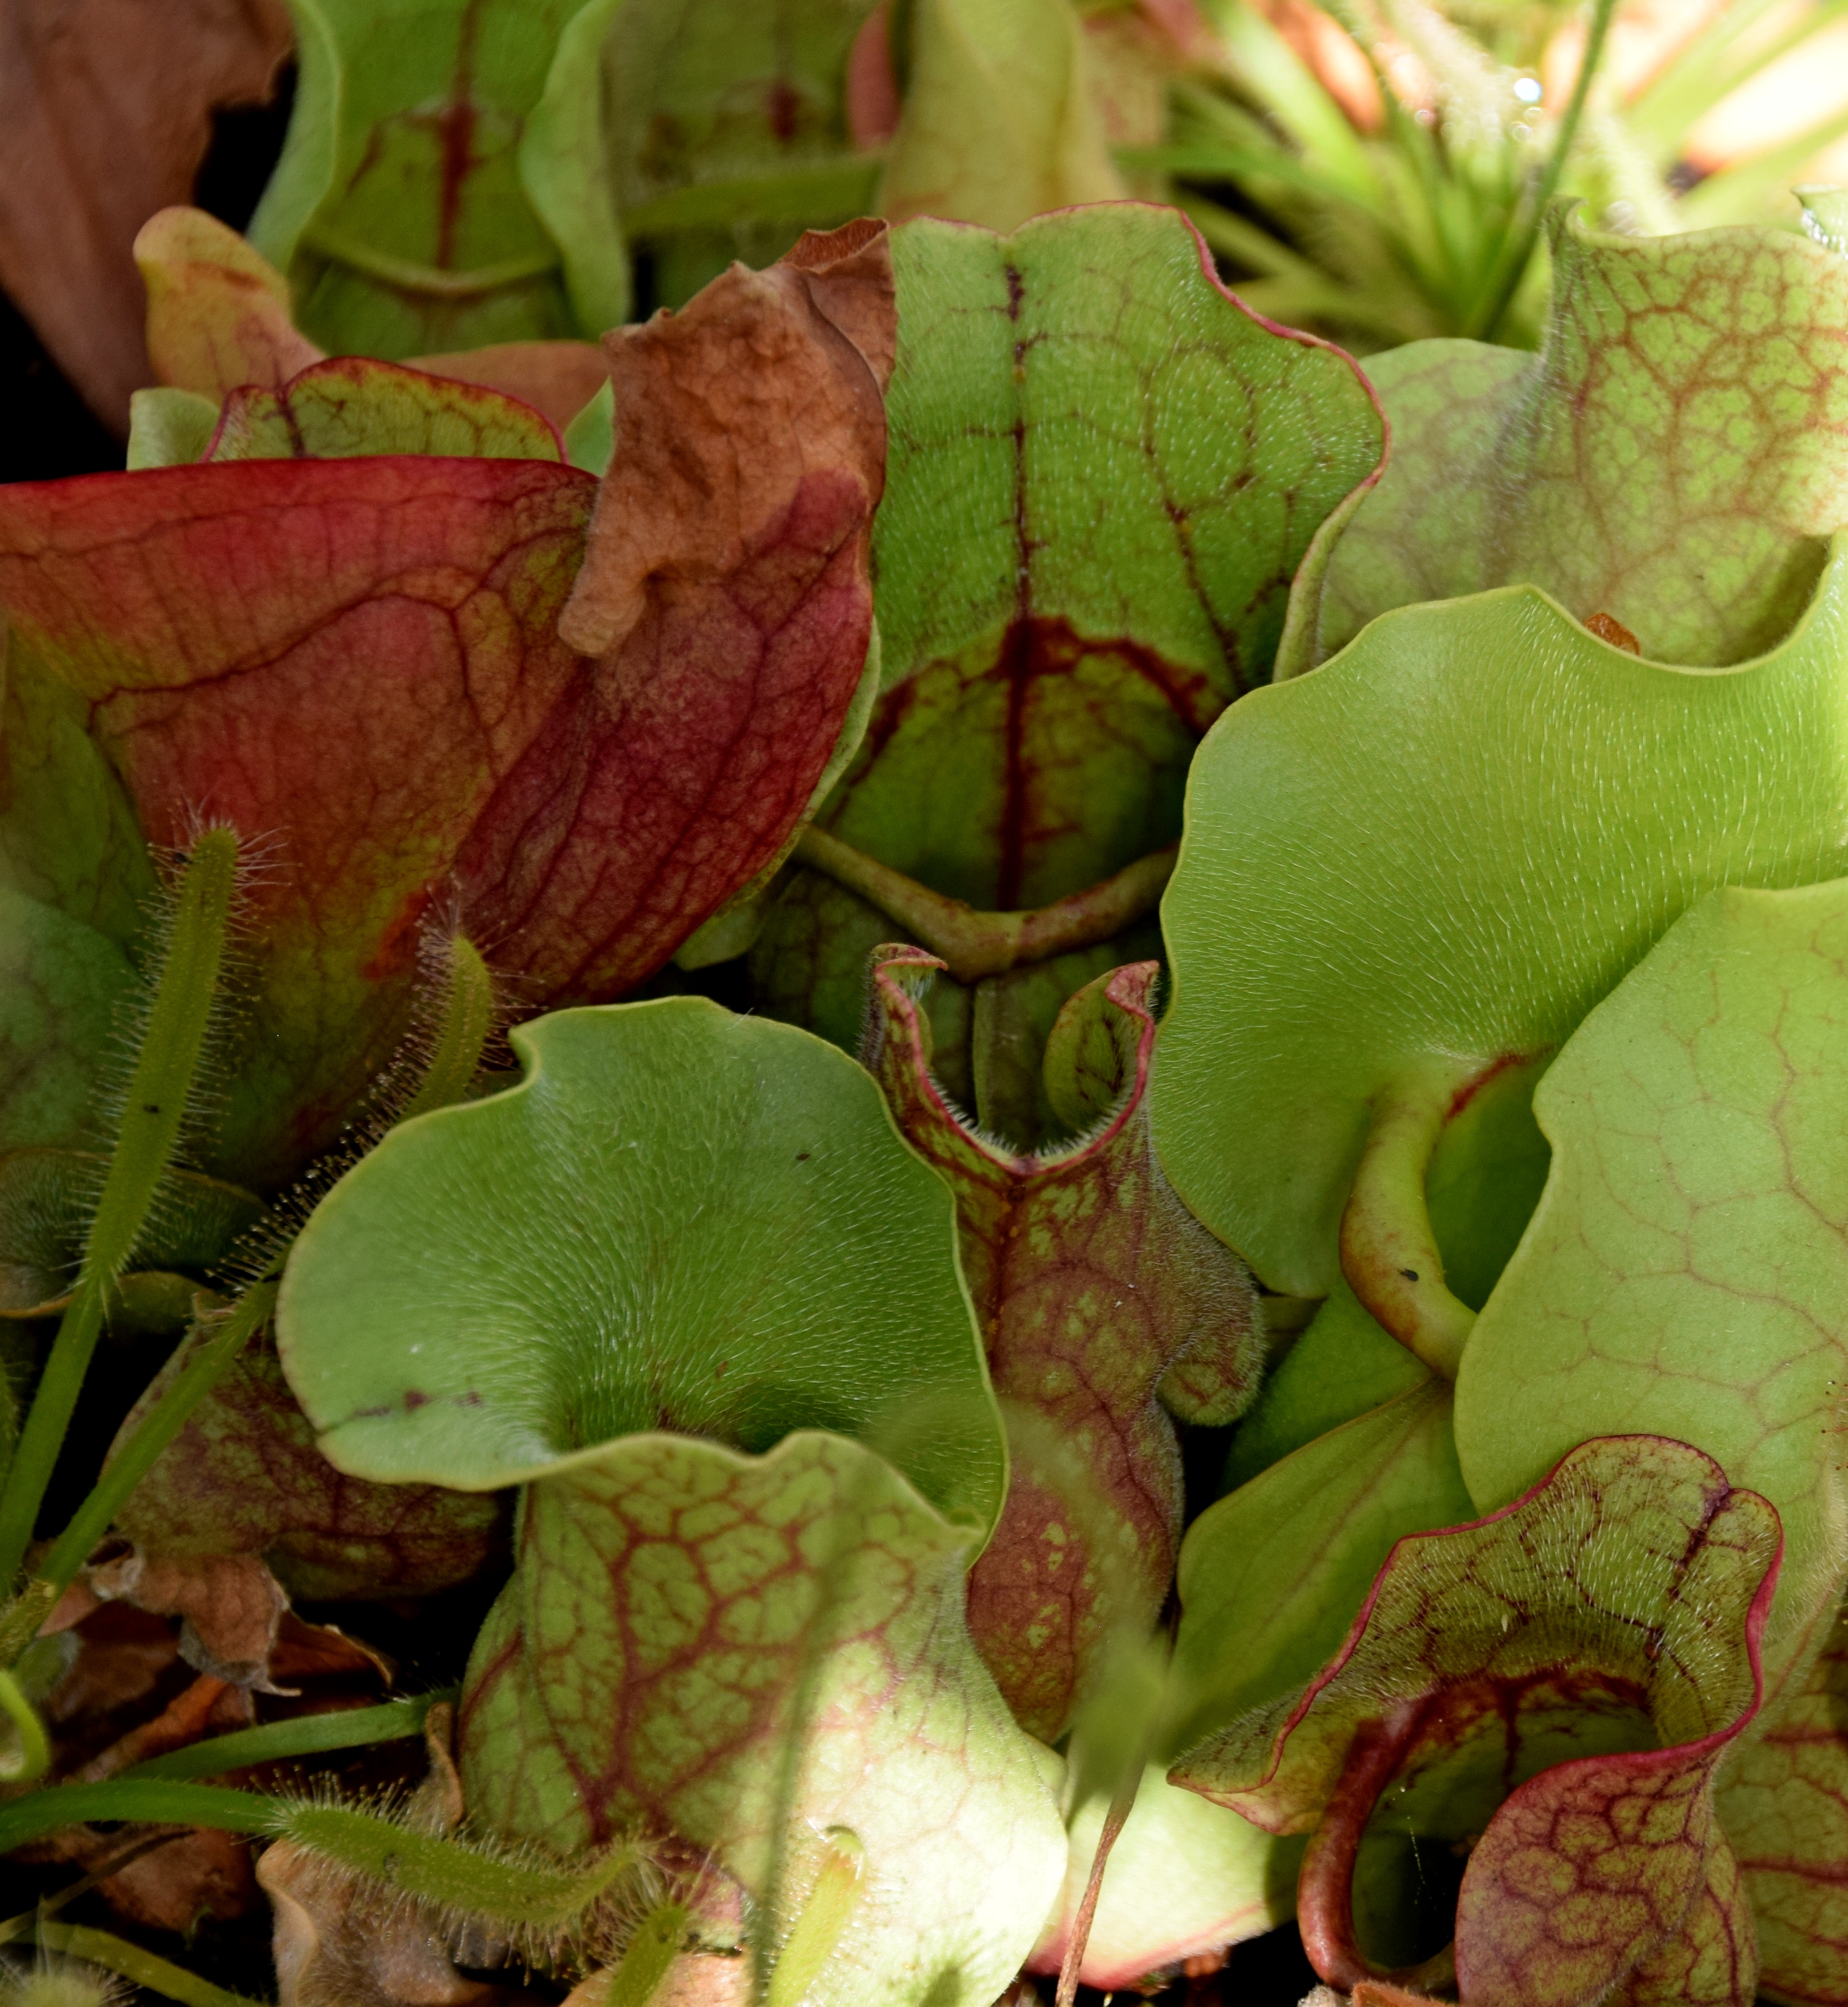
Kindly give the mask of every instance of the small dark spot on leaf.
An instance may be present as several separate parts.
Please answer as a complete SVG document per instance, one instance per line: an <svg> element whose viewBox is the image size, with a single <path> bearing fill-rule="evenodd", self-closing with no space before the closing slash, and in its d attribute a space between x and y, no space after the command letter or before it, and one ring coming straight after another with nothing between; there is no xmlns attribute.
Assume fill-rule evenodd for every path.
<svg viewBox="0 0 1848 2007"><path fill-rule="evenodd" d="M157 1115L161 1112L160 1105L153 1102L143 1104L143 1112L150 1115Z"/></svg>
<svg viewBox="0 0 1848 2007"><path fill-rule="evenodd" d="M430 1397L419 1390L407 1390L403 1397L403 1405L407 1410L414 1410L428 1403Z"/></svg>
<svg viewBox="0 0 1848 2007"><path fill-rule="evenodd" d="M1403 1268L1399 1272L1404 1279L1412 1282L1417 1282L1419 1279L1419 1272L1409 1268Z"/></svg>
<svg viewBox="0 0 1848 2007"><path fill-rule="evenodd" d="M805 1152L797 1153L796 1161L799 1162L808 1161L811 1153Z"/></svg>

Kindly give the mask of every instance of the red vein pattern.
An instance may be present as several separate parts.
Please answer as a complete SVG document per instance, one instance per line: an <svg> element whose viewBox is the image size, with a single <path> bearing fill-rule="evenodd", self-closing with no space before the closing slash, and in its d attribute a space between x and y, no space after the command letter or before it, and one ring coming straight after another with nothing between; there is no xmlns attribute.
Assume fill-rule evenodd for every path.
<svg viewBox="0 0 1848 2007"><path fill-rule="evenodd" d="M1711 1791L1716 1767L1757 1712L1763 1691L1759 1645L1782 1547L1776 1511L1757 1494L1732 1487L1713 1461L1684 1444L1641 1436L1597 1439L1573 1451L1541 1485L1488 1519L1399 1541L1338 1655L1304 1691L1256 1710L1192 1751L1170 1775L1276 1832L1310 1831L1298 1912L1310 1957L1329 1983L1349 1989L1375 1975L1356 1935L1350 1889L1368 1824L1389 1800L1392 1825L1470 1850L1456 1917L1455 1973L1465 2007L1575 2007L1688 2001L1750 2007L1758 1966L1751 1917Z"/></svg>
<svg viewBox="0 0 1848 2007"><path fill-rule="evenodd" d="M963 1262L1008 1428L1014 1467L1001 1525L970 1575L970 1631L1019 1720L1048 1741L1067 1726L1087 1674L1114 1628L1151 1628L1172 1580L1181 1511L1181 1469L1174 1427L1156 1395L1170 1369L1184 1367L1189 1414L1230 1420L1255 1393L1261 1350L1254 1291L1241 1264L1178 1205L1149 1143L1143 1099L1155 1028L1148 1001L1159 965L1145 962L1117 970L1104 985L1107 1011L1124 1053L1129 1092L1096 1134L1068 1152L1033 1156L1010 1155L969 1129L933 1081L917 992L943 964L916 949L891 946L875 951L868 1063L882 1082L902 1131L956 1193Z"/></svg>
<svg viewBox="0 0 1848 2007"><path fill-rule="evenodd" d="M403 1032L420 926L433 906L519 975L519 1009L616 997L656 970L711 912L773 859L800 817L844 722L871 633L868 529L884 467L878 373L890 347L890 287L879 241L850 236L849 274L805 267L773 286L739 267L678 316L610 338L621 427L618 467L605 489L572 468L532 460L402 457L187 467L7 489L0 496L0 595L16 629L12 674L58 680L87 702L89 723L156 843L181 843L196 816L224 819L269 850L249 898L261 1038L222 1134L219 1166L247 1182L276 1182L333 1139ZM792 464L783 451L792 416L823 404L837 385L843 414ZM581 654L558 631L574 587L574 633L596 637ZM726 496L714 496L713 468L731 470Z"/></svg>

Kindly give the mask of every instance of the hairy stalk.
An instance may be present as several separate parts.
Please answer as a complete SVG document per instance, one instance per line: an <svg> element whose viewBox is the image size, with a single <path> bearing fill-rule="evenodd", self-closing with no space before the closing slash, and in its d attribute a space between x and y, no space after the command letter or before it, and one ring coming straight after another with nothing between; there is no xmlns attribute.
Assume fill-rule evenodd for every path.
<svg viewBox="0 0 1848 2007"><path fill-rule="evenodd" d="M338 1804L307 1803L228 1788L178 1781L121 1779L104 1783L61 1785L0 1803L0 1856L57 1830L80 1824L116 1821L208 1827L288 1840L394 1892L442 1906L473 1919L539 1934L559 1931L578 1922L643 1857L639 1844L618 1845L574 1869L539 1864L492 1843L458 1840L424 1831L403 1818Z"/></svg>
<svg viewBox="0 0 1848 2007"><path fill-rule="evenodd" d="M1603 51L1615 11L1616 0L1596 0L1585 51L1572 96L1519 230L1507 234L1477 306L1462 331L1466 337L1493 343L1532 261L1547 206L1558 191Z"/></svg>
<svg viewBox="0 0 1848 2007"><path fill-rule="evenodd" d="M463 1100L480 1066L482 1053L494 1025L495 1004L491 978L480 954L466 937L457 932L445 943L447 965L439 1016L424 1070L417 1089L399 1120L406 1120Z"/></svg>
<svg viewBox="0 0 1848 2007"><path fill-rule="evenodd" d="M687 1925L688 1913L683 1904L665 1900L649 1911L617 1966L614 1967L601 1998L601 2007L646 2007L654 1998L678 1952Z"/></svg>
<svg viewBox="0 0 1848 2007"><path fill-rule="evenodd" d="M110 1288L131 1257L178 1141L194 1088L221 977L237 872L238 844L234 831L219 827L203 831L192 848L175 896L172 920L149 1016L121 1110L118 1130L75 1289L61 1322L0 1496L0 1590L16 1581L101 1328Z"/></svg>
<svg viewBox="0 0 1848 2007"><path fill-rule="evenodd" d="M120 1821L161 1825L206 1826L253 1835L273 1834L290 1808L284 1801L260 1794L217 1787L177 1783L111 1783L58 1785L0 1802L0 1857L54 1832L83 1824Z"/></svg>
<svg viewBox="0 0 1848 2007"><path fill-rule="evenodd" d="M260 2003L217 1987L128 1941L100 1930L39 1921L32 1934L45 1949L82 1959L129 1979L136 1985L189 2007L262 2007Z"/></svg>
<svg viewBox="0 0 1848 2007"><path fill-rule="evenodd" d="M139 1483L274 1307L277 1285L263 1282L217 1317L218 1329L146 1415L125 1445L106 1467L100 1478L34 1575L62 1595Z"/></svg>
<svg viewBox="0 0 1848 2007"><path fill-rule="evenodd" d="M342 1806L295 1804L286 1805L270 1829L308 1852L318 1854L389 1889L451 1908L473 1918L541 1933L563 1930L581 1919L621 1875L635 1868L642 1857L639 1847L618 1845L593 1859L587 1867L571 1870L532 1864L488 1847L439 1836L376 1815Z"/></svg>
<svg viewBox="0 0 1848 2007"><path fill-rule="evenodd" d="M310 1755L383 1743L421 1734L429 1709L441 1702L454 1700L458 1690L451 1687L415 1698L396 1701L368 1708L297 1717L216 1736L149 1760L121 1772L118 1781L176 1780L213 1776L233 1770Z"/></svg>

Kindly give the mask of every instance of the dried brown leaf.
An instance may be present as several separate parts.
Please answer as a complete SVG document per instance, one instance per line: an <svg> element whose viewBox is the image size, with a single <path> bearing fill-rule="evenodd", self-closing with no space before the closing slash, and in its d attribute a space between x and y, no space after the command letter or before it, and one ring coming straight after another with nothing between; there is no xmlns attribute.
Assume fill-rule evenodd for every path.
<svg viewBox="0 0 1848 2007"><path fill-rule="evenodd" d="M603 340L615 395L616 449L591 521L586 559L558 627L569 647L600 655L626 640L653 598L695 597L737 577L754 556L776 550L783 570L815 570L843 539L859 545L862 567L870 509L882 490L885 439L883 393L896 337L890 255L883 225L861 222L823 235L809 232L783 260L759 273L736 264L677 314L664 310L644 326L614 329Z"/></svg>
<svg viewBox="0 0 1848 2007"><path fill-rule="evenodd" d="M137 1547L122 1557L90 1571L90 1585L105 1600L124 1600L150 1613L183 1618L179 1651L188 1663L233 1684L272 1694L283 1691L270 1683L268 1665L288 1598L262 1561L252 1555L178 1557L149 1555Z"/></svg>
<svg viewBox="0 0 1848 2007"><path fill-rule="evenodd" d="M137 230L156 210L188 199L209 141L214 108L263 100L291 41L289 16L282 0L0 0L0 284L20 307L61 367L104 421L125 432L130 393L150 379L143 330L143 296L130 250Z"/></svg>

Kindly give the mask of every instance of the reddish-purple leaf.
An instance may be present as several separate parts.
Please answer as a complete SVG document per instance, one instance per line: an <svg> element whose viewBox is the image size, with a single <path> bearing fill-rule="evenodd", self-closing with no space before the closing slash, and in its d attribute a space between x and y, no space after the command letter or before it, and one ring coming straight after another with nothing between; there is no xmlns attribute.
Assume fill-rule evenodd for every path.
<svg viewBox="0 0 1848 2007"><path fill-rule="evenodd" d="M250 894L256 1026L215 1161L250 1183L273 1183L329 1143L389 1056L406 1021L418 933L428 914L459 924L516 979L521 1010L617 996L656 969L699 924L779 853L827 763L861 675L871 626L868 530L884 465L879 376L891 348L890 286L882 235L859 229L798 246L799 263L760 274L734 267L684 312L610 338L622 448L606 489L571 467L530 460L395 457L176 467L0 490L0 595L14 626L11 674L72 691L154 842L178 842L199 813L226 819L269 853ZM560 637L560 611L576 586L570 632L597 652L582 655Z"/></svg>
<svg viewBox="0 0 1848 2007"><path fill-rule="evenodd" d="M1067 1007L1093 1002L1116 1046L1126 1091L1100 1129L1074 1148L1039 1156L1014 1155L973 1131L948 1103L930 1073L928 1034L918 996L942 962L917 950L890 946L875 951L868 1063L881 1081L902 1131L956 1192L965 1270L984 1336L993 1381L1007 1416L1014 1467L1002 1520L970 1577L971 1635L1019 1720L1048 1741L1062 1732L1100 1651L1118 1627L1142 1634L1152 1627L1172 1580L1182 1504L1179 1451L1158 1388L1192 1417L1229 1421L1255 1391L1262 1343L1253 1289L1241 1263L1178 1205L1149 1148L1143 1099L1155 1029L1148 1002L1158 965L1148 962L1118 969Z"/></svg>
<svg viewBox="0 0 1848 2007"><path fill-rule="evenodd" d="M1575 2007L1690 2000L1749 2007L1757 1969L1751 1917L1712 1797L1715 1768L1756 1712L1762 1694L1759 1645L1782 1543L1775 1510L1697 1450L1658 1437L1599 1438L1572 1451L1542 1485L1491 1518L1399 1541L1339 1654L1302 1691L1256 1709L1192 1751L1170 1776L1276 1832L1312 1832L1302 1871L1298 1914L1311 1959L1329 1983L1349 1988L1374 1975L1355 1928L1351 1890L1356 1863L1371 1822L1469 1852L1456 1915L1454 1972L1466 2007ZM1391 1977L1433 1981L1435 1965Z"/></svg>

